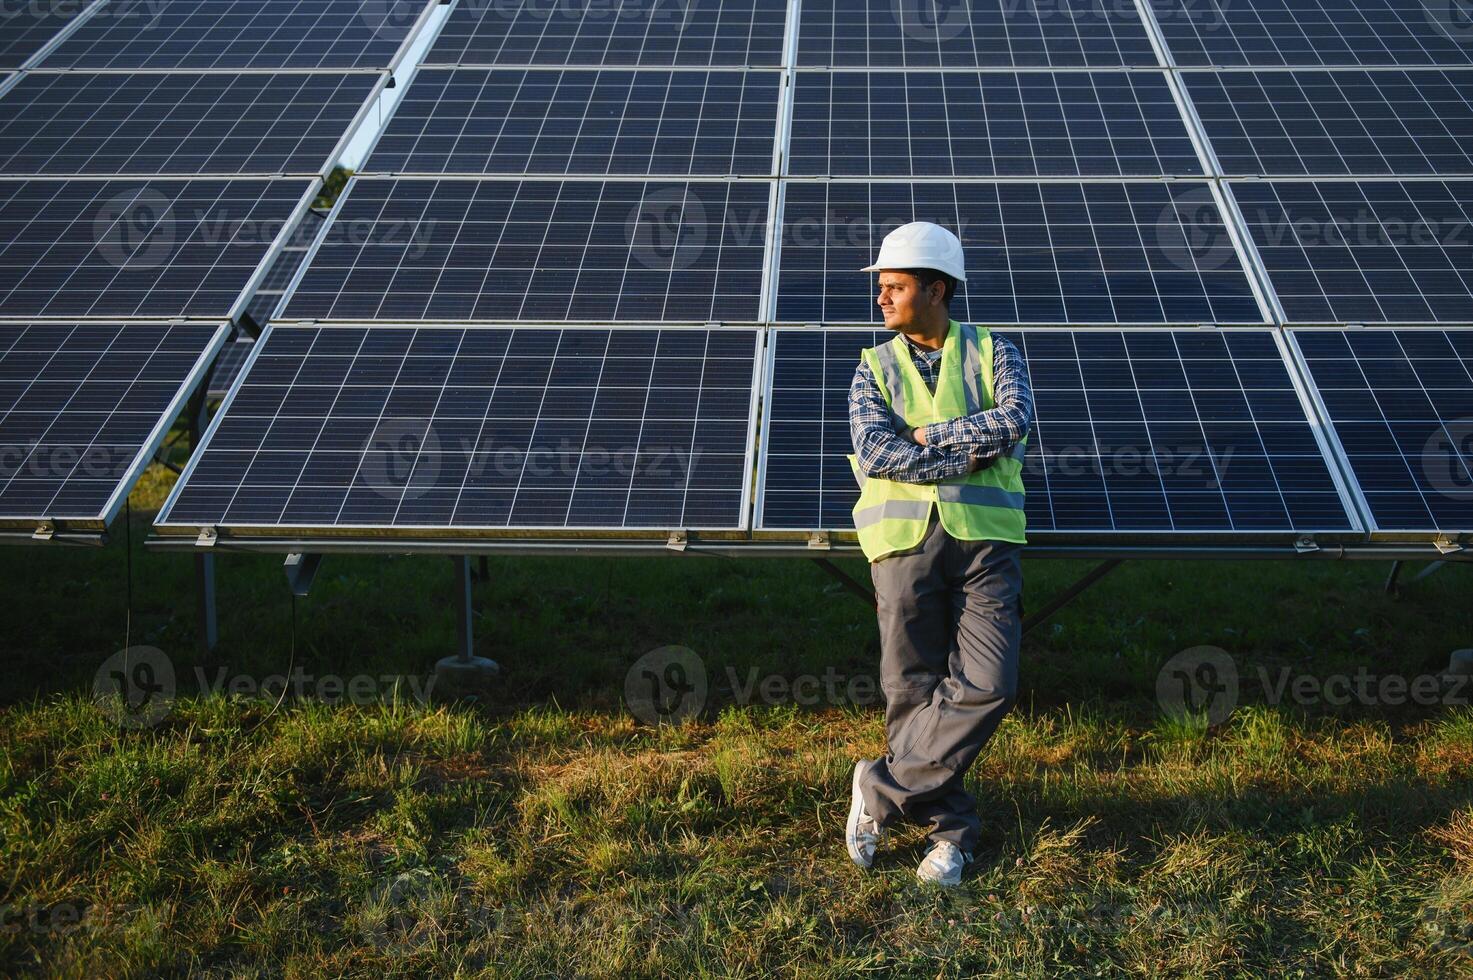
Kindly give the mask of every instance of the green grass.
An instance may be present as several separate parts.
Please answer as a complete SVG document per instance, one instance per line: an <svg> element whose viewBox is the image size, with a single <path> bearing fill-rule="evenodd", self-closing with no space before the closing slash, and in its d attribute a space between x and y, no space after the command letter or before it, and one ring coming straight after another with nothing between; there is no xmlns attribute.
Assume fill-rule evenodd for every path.
<svg viewBox="0 0 1473 980"><path fill-rule="evenodd" d="M454 646L450 561L426 558L328 558L311 596L292 607L278 557L220 556L221 646L208 660L196 652L191 561L142 549L150 514L170 479L152 470L134 498L131 626L126 613L123 525L107 550L14 549L5 566L7 648L0 704L0 971L64 976L225 975L848 975L1473 976L1473 710L1450 705L1267 704L1259 676L1437 672L1473 636L1468 569L1451 566L1393 599L1380 592L1385 566L1353 563L1129 563L1025 642L1020 702L971 773L985 821L980 866L962 888L948 895L918 887L919 830L902 831L867 874L852 867L841 844L850 766L885 745L879 706L735 704L728 677L874 676L878 650L873 613L805 560L495 558L476 589L478 649L506 671L495 695L473 704L389 698L366 704L200 694L196 674L261 678L296 666L314 675L423 675ZM622 706L625 671L647 650L682 644L701 655L713 687L707 710L679 727L643 727ZM158 727L120 730L89 694L97 666L126 642L162 648L179 676L179 697ZM1244 680L1237 709L1221 726L1163 714L1155 701L1156 672L1176 652L1203 644L1228 650ZM1036 605L1087 567L1076 562L1028 563L1028 600Z"/></svg>

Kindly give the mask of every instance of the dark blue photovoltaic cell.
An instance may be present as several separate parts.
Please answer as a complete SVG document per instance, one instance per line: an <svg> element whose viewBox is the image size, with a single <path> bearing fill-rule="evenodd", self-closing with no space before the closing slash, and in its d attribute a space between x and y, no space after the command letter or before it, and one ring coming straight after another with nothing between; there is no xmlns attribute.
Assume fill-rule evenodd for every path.
<svg viewBox="0 0 1473 980"><path fill-rule="evenodd" d="M423 173L595 175L771 175L781 74L776 72L620 70L425 69L418 72L363 169L368 172Z"/></svg>
<svg viewBox="0 0 1473 980"><path fill-rule="evenodd" d="M837 182L787 184L776 319L787 322L879 322L874 274L858 271L874 262L885 232L916 219L936 222L959 234L966 253L968 280L959 287L951 308L956 318L988 323L1076 323L1263 322L1263 317L1207 186L1194 182L876 184Z"/></svg>
<svg viewBox="0 0 1473 980"><path fill-rule="evenodd" d="M1151 0L1151 7L1177 66L1275 66L1466 65L1473 61L1473 31L1464 9L1454 0L1204 0Z"/></svg>
<svg viewBox="0 0 1473 980"><path fill-rule="evenodd" d="M0 56L0 69L18 68L51 40L90 5L91 0L72 3L7 3L0 11Z"/></svg>
<svg viewBox="0 0 1473 980"><path fill-rule="evenodd" d="M1021 330L1003 332L1024 354L1034 395L1036 419L1024 463L1029 537L1050 533L1139 535L1159 532L1191 535L1203 533L1278 534L1355 531L1271 331ZM765 469L756 528L769 531L850 530L858 489L845 456L853 451L848 419L848 391L863 348L890 340L889 331L788 329L773 332L773 375L767 395L770 413L761 447Z"/></svg>
<svg viewBox="0 0 1473 980"><path fill-rule="evenodd" d="M834 72L798 72L788 173L800 176L954 176L958 177L1196 175L1205 173L1163 74L1148 72Z"/></svg>
<svg viewBox="0 0 1473 980"><path fill-rule="evenodd" d="M290 216L313 183L307 179L199 179L29 180L0 179L0 317L177 317L227 317Z"/></svg>
<svg viewBox="0 0 1473 980"><path fill-rule="evenodd" d="M136 2L113 2L86 21L40 63L43 68L174 68L197 69L250 68L387 68L416 25L430 0L151 0Z"/></svg>
<svg viewBox="0 0 1473 980"><path fill-rule="evenodd" d="M1181 74L1224 173L1231 175L1295 176L1310 175L1402 176L1473 173L1473 70L1373 70L1226 72L1187 71Z"/></svg>
<svg viewBox="0 0 1473 980"><path fill-rule="evenodd" d="M320 173L375 87L378 78L370 74L200 74L28 73L4 98L5 113L0 116L0 174L150 175Z"/></svg>
<svg viewBox="0 0 1473 980"><path fill-rule="evenodd" d="M424 60L427 65L547 65L570 66L631 65L670 66L777 66L781 64L787 6L786 0L757 0L744 4L721 0L559 0L555 3L461 3L454 8Z"/></svg>
<svg viewBox="0 0 1473 980"><path fill-rule="evenodd" d="M1473 181L1459 181L1235 181L1230 184L1289 322L1467 322L1473 309Z"/></svg>
<svg viewBox="0 0 1473 980"><path fill-rule="evenodd" d="M969 3L945 3L938 0L803 0L797 60L798 67L1089 67L1158 65L1158 61L1140 17L1132 5L1100 0L975 0Z"/></svg>
<svg viewBox="0 0 1473 980"><path fill-rule="evenodd" d="M1378 531L1465 533L1473 531L1473 372L1473 329L1433 330L1424 328L1404 330L1376 329L1346 331L1296 330L1290 334L1304 361Z"/></svg>
<svg viewBox="0 0 1473 980"><path fill-rule="evenodd" d="M770 184L766 182L687 182L425 179L354 179L337 217L284 310L286 319L565 321L757 321Z"/></svg>
<svg viewBox="0 0 1473 980"><path fill-rule="evenodd" d="M198 380L196 365L223 337L228 328L220 324L47 323L0 324L0 454L0 524L34 527L41 520L80 522L99 528L116 496L129 488L121 486L140 461L154 451L183 399Z"/></svg>
<svg viewBox="0 0 1473 980"><path fill-rule="evenodd" d="M756 343L755 329L479 327L273 327L265 334L245 376L158 518L159 526L495 530L744 529Z"/></svg>

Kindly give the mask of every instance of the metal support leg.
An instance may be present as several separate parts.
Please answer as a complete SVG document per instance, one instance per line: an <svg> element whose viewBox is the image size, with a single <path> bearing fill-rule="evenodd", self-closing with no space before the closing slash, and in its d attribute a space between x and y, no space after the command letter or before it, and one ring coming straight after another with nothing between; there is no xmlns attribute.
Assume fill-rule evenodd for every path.
<svg viewBox="0 0 1473 980"><path fill-rule="evenodd" d="M452 557L455 570L454 592L457 633L457 653L453 656L444 658L437 663L432 681L436 696L452 698L474 697L488 692L501 669L495 661L475 655L474 648L471 559L467 556Z"/></svg>
<svg viewBox="0 0 1473 980"><path fill-rule="evenodd" d="M1391 567L1384 585L1384 590L1387 595L1395 595L1398 591L1398 580L1404 563L1399 560L1391 562Z"/></svg>
<svg viewBox="0 0 1473 980"><path fill-rule="evenodd" d="M195 570L197 601L198 644L201 653L210 654L218 644L218 632L215 596L215 575L214 556L209 554L195 554Z"/></svg>
<svg viewBox="0 0 1473 980"><path fill-rule="evenodd" d="M867 588L857 580L846 573L827 558L814 558L816 564L838 580L844 586L846 590L865 601L872 608L876 608L877 601L872 590Z"/></svg>
<svg viewBox="0 0 1473 980"><path fill-rule="evenodd" d="M1030 616L1024 618L1023 633L1027 633L1042 623L1112 571L1122 563L1124 559L1109 559L1098 565Z"/></svg>

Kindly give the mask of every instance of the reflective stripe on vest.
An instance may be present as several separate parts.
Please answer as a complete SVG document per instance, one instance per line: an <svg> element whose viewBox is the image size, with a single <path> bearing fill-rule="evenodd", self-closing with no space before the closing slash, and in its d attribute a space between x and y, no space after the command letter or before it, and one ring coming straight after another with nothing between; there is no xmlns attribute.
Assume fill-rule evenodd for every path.
<svg viewBox="0 0 1473 980"><path fill-rule="evenodd" d="M885 519L905 519L924 520L928 518L931 504L930 500L904 500L892 499L854 512L854 522L857 529L874 525Z"/></svg>

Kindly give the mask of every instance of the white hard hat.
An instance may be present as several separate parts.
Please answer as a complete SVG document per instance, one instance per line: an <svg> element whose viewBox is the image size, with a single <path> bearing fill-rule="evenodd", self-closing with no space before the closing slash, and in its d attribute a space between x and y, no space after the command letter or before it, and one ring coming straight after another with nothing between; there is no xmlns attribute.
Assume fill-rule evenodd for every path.
<svg viewBox="0 0 1473 980"><path fill-rule="evenodd" d="M932 269L949 275L962 282L966 281L964 255L960 240L948 229L930 222L918 221L899 226L884 238L876 263L861 270L865 272L877 272L886 269Z"/></svg>

